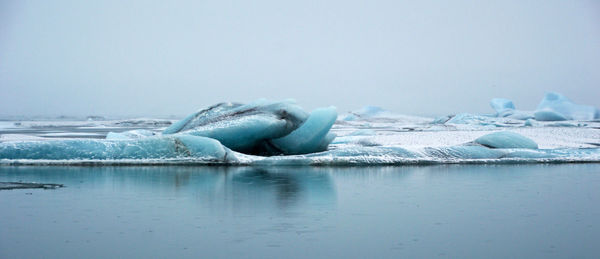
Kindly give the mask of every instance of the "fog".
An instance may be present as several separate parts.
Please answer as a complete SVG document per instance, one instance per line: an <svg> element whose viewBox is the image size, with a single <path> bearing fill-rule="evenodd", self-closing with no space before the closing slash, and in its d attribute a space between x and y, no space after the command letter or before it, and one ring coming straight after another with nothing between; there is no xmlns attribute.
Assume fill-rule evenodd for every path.
<svg viewBox="0 0 600 259"><path fill-rule="evenodd" d="M0 115L84 115L181 116L212 104L225 101L248 102L261 97L272 99L294 98L306 109L335 104L341 112L357 109L365 105L375 105L404 114L437 115L461 112L492 113L488 100L494 97L511 98L519 109L534 109L546 91L558 91L578 103L600 106L600 2L594 1L240 1L21 1L2 0L0 6Z"/></svg>

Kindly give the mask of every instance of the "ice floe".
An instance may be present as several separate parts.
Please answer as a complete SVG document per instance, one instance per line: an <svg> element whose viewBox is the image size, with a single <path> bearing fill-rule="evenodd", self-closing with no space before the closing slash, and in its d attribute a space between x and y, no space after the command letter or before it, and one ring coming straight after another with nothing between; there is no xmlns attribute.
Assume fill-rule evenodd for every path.
<svg viewBox="0 0 600 259"><path fill-rule="evenodd" d="M71 139L67 140L37 141L25 141L0 143L0 159L56 160L94 160L145 159L179 159L190 158L210 162L225 162L236 161L231 151L215 140L210 138L187 135L180 135L176 136L150 137L140 139L124 140Z"/></svg>

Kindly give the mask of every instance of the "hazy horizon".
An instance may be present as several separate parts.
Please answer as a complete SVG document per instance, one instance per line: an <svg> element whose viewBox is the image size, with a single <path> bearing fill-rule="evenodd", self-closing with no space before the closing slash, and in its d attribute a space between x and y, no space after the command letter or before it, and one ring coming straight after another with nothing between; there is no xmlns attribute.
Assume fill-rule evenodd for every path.
<svg viewBox="0 0 600 259"><path fill-rule="evenodd" d="M518 109L533 110L546 92L555 91L563 94L576 103L600 107L600 1L507 1L489 2L467 1L333 1L285 2L187 1L165 2L139 1L0 1L0 116L118 116L182 116L219 102L248 102L258 98L279 99L293 98L308 110L321 106L335 105L341 113L373 104L402 114L425 115L440 115L462 112L491 113L490 98L501 97L513 100Z"/></svg>

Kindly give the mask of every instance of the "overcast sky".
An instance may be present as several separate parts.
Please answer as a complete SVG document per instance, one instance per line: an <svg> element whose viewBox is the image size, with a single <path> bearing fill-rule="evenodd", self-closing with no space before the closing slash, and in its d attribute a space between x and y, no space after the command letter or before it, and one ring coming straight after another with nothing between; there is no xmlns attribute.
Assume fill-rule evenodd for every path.
<svg viewBox="0 0 600 259"><path fill-rule="evenodd" d="M513 99L518 109L534 109L546 91L559 91L577 103L600 106L600 1L371 1L225 1L60 1L44 1L0 0L0 115L184 115L212 104L224 101L248 102L261 97L272 99L294 98L306 109L335 104L341 112L357 109L365 105L376 105L404 114L437 115L459 112L492 112L488 101L495 96Z"/></svg>

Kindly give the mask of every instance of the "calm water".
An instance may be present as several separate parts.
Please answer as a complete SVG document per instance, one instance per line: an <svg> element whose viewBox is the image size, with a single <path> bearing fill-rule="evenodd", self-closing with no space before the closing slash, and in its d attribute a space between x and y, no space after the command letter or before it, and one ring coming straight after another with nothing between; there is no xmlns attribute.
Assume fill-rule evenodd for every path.
<svg viewBox="0 0 600 259"><path fill-rule="evenodd" d="M40 182L66 184L65 188L50 190L36 189L0 190L0 258L105 258L109 257L278 258L317 258L480 257L490 258L523 257L556 257L597 258L600 254L600 164L565 164L561 165L452 165L408 167L319 168L305 167L254 168L174 167L0 167L0 181Z"/></svg>

